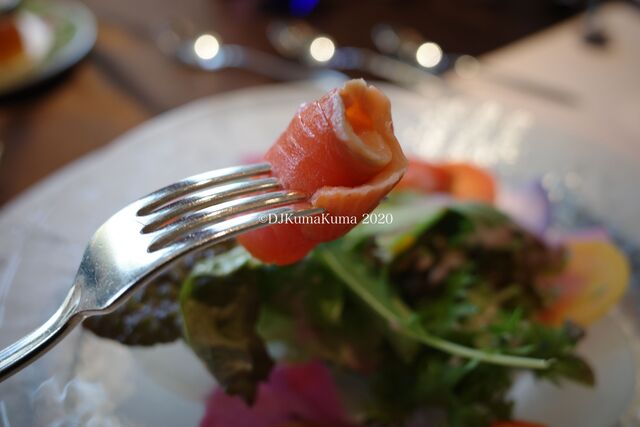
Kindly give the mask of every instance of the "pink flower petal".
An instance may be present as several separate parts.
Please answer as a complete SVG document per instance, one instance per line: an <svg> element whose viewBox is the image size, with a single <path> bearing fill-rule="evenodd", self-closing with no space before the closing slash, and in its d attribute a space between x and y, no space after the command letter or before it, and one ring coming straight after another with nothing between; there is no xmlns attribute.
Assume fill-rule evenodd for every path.
<svg viewBox="0 0 640 427"><path fill-rule="evenodd" d="M328 368L319 361L296 365L282 365L275 368L267 382L260 385L256 401L253 406L249 406L239 397L227 395L220 389L214 391L207 403L205 415L199 427L280 427L291 421L306 421L316 427L353 427L354 425L347 421L347 416L339 397L339 393Z"/></svg>

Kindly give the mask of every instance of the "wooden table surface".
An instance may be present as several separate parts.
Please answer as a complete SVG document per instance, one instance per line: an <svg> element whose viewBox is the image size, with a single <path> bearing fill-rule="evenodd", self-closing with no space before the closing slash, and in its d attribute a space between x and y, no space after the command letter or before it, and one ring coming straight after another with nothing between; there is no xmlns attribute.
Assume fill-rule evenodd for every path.
<svg viewBox="0 0 640 427"><path fill-rule="evenodd" d="M21 94L0 100L0 140L5 145L0 165L0 205L65 164L106 144L124 132L153 116L197 98L249 86L271 83L265 78L245 71L227 70L211 74L186 68L160 53L154 42L157 33L172 20L186 18L203 30L214 29L227 42L241 44L272 52L265 35L266 24L279 16L257 0L108 0L84 0L97 16L99 24L98 42L91 54L69 72L45 85ZM559 2L547 0L393 0L322 0L308 20L318 28L332 35L340 45L370 46L370 28L377 23L384 22L414 27L449 51L476 55L491 51L564 19L580 10L579 6L566 6L571 1Z"/></svg>

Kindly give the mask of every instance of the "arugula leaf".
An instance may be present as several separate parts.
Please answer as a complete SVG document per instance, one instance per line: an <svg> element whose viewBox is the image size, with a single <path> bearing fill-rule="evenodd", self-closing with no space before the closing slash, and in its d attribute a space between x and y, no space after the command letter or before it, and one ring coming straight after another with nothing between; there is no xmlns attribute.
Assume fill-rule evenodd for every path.
<svg viewBox="0 0 640 427"><path fill-rule="evenodd" d="M579 340L583 338L584 332L577 326L567 322L563 327L557 328L546 327L533 322L524 328L526 336L521 340L532 343L533 347L530 353L540 355L554 355L554 361L548 370L535 373L539 377L558 383L565 378L587 386L594 386L596 381L595 374L590 365L583 359L574 353L575 346Z"/></svg>
<svg viewBox="0 0 640 427"><path fill-rule="evenodd" d="M193 274L184 282L180 295L180 301L184 324L184 333L186 341L228 393L239 395L249 402L254 400L258 383L268 377L273 364L263 341L256 332L256 326L260 305L257 276L249 265L250 256L240 247L196 267Z"/></svg>
<svg viewBox="0 0 640 427"><path fill-rule="evenodd" d="M400 298L391 291L391 287L384 277L371 271L351 252L347 250L342 250L339 242L331 244L327 244L317 249L315 253L350 289L376 313L387 322L389 327L393 331L434 348L453 355L489 363L513 367L533 369L546 369L551 365L549 360L515 356L486 352L460 345L435 336L424 330L417 314L405 305Z"/></svg>
<svg viewBox="0 0 640 427"><path fill-rule="evenodd" d="M507 396L511 383L511 370L505 367L462 360L436 350L428 349L413 363L405 364L395 359L385 360L384 368L372 375L368 386L374 393L368 409L369 416L382 424L398 425L399 420L406 420L406 425L430 425L464 427L474 426L487 427L496 419L509 419L512 405Z"/></svg>
<svg viewBox="0 0 640 427"><path fill-rule="evenodd" d="M559 383L561 379L568 379L590 387L594 387L596 381L595 374L590 365L583 359L578 356L572 354L568 354L556 359L548 371L538 373L538 377L549 379L555 383Z"/></svg>

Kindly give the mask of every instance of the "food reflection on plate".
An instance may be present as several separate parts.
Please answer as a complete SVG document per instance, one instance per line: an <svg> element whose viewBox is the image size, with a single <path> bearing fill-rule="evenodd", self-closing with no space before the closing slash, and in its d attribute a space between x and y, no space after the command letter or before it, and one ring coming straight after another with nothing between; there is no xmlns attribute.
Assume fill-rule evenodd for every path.
<svg viewBox="0 0 640 427"><path fill-rule="evenodd" d="M371 211L397 179L395 172L405 168L402 154L396 152L390 117L380 93L358 81L303 107L267 156L286 188L305 192L315 204L326 207L330 218L357 216L359 224L291 224L272 226L249 238L217 247L164 273L113 314L88 320L84 325L97 334L130 345L149 345L183 339L221 385L210 395L202 426L429 426L533 426L536 420L513 421L508 394L517 372L528 370L543 380L561 383L571 381L591 387L598 381L588 363L574 350L592 323L606 313L620 298L629 280L629 262L600 229L561 234L552 229L549 201L539 183L498 182L489 171L468 163L437 163L410 158L405 175L386 199ZM286 245L296 245L296 256L287 258ZM383 190L369 198L376 185L383 183ZM297 158L290 153L293 146L302 147Z"/></svg>

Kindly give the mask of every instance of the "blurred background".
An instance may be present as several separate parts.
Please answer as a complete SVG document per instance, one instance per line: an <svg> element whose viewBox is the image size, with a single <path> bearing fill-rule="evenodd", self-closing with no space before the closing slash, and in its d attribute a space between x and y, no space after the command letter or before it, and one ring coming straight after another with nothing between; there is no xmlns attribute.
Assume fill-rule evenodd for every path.
<svg viewBox="0 0 640 427"><path fill-rule="evenodd" d="M341 77L331 69L353 76L389 81L410 88L442 83L473 96L491 97L552 116L566 124L602 139L640 141L636 120L640 115L640 15L635 2L600 2L588 0L335 0L81 0L0 0L0 206L69 162L104 145L141 122L195 99L238 89L282 81ZM602 126L593 128L597 116ZM606 115L615 116L615 126Z"/></svg>

